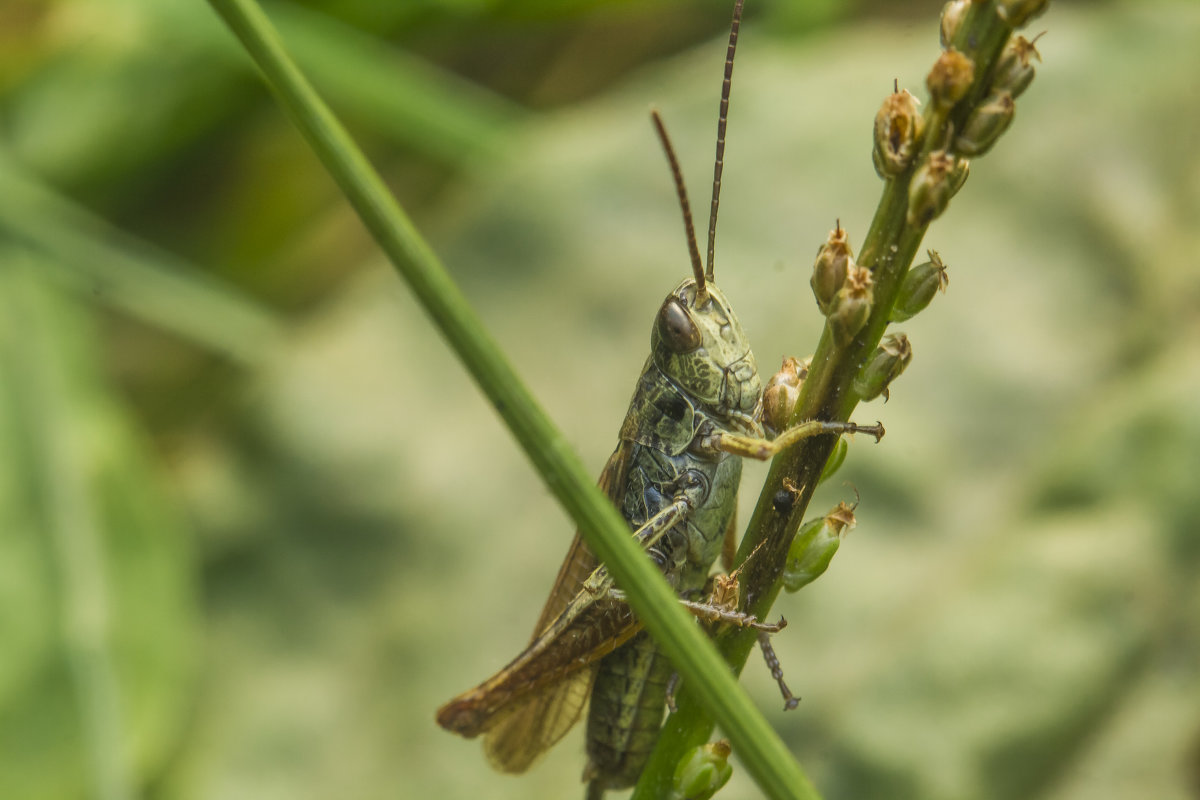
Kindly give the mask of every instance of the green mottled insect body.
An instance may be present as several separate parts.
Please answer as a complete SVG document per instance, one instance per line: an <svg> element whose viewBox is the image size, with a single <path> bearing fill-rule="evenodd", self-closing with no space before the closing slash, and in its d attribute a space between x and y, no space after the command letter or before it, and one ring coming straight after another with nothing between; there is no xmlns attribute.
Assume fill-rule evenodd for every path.
<svg viewBox="0 0 1200 800"><path fill-rule="evenodd" d="M622 431L618 453L625 449L626 477L618 506L633 530L637 530L684 495L692 505L685 517L667 530L647 551L681 597L699 598L734 514L742 468L740 458L704 445L706 438L719 431L761 436L762 386L747 338L722 293L710 283L698 308L695 281L687 280L664 301L652 332L651 356L640 376ZM666 688L672 669L648 636L643 632L600 661L592 693L587 732L588 778L605 788L622 788L635 782L654 744L664 711Z"/></svg>

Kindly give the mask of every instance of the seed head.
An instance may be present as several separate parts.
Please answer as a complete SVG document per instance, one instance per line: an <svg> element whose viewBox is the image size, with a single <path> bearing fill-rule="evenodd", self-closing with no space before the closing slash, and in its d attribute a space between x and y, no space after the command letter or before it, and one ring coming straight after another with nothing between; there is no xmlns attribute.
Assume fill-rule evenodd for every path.
<svg viewBox="0 0 1200 800"><path fill-rule="evenodd" d="M912 348L905 334L897 333L885 337L868 362L856 377L853 383L853 391L862 401L868 401L882 394L885 400L890 399L889 386L906 369L912 358Z"/></svg>
<svg viewBox="0 0 1200 800"><path fill-rule="evenodd" d="M823 314L827 315L838 292L845 282L848 269L853 263L851 248L848 243L846 231L840 228L840 222L819 249L810 283L819 307Z"/></svg>
<svg viewBox="0 0 1200 800"><path fill-rule="evenodd" d="M789 549L782 578L785 591L794 592L807 585L825 572L838 549L845 532L855 525L854 507L842 502L824 517L805 522L796 535Z"/></svg>
<svg viewBox="0 0 1200 800"><path fill-rule="evenodd" d="M910 92L898 89L885 99L875 118L873 158L877 172L885 179L900 174L910 166L921 144L924 121L918 110L918 101Z"/></svg>
<svg viewBox="0 0 1200 800"><path fill-rule="evenodd" d="M954 143L955 150L965 156L978 156L987 152L1011 123L1015 112L1015 106L1012 95L1007 89L1000 89L989 96L970 113Z"/></svg>
<svg viewBox="0 0 1200 800"><path fill-rule="evenodd" d="M732 749L727 741L720 740L716 742L695 747L688 751L679 762L674 775L674 790L677 796L697 800L709 800L729 779L732 773L732 766L727 762Z"/></svg>
<svg viewBox="0 0 1200 800"><path fill-rule="evenodd" d="M802 361L790 356L784 359L780 370L768 382L764 392L764 401L763 422L770 430L777 433L785 429L795 409L803 381L808 373L810 358Z"/></svg>
<svg viewBox="0 0 1200 800"><path fill-rule="evenodd" d="M1042 59L1035 46L1038 37L1028 40L1017 34L1009 40L997 63L992 83L992 90L1008 90L1014 99L1026 90L1033 80L1035 71L1032 61Z"/></svg>
<svg viewBox="0 0 1200 800"><path fill-rule="evenodd" d="M922 263L911 268L905 277L898 291L897 298L889 318L893 322L904 321L914 316L928 306L937 291L944 291L949 282L946 267L935 250L927 251L930 260Z"/></svg>
<svg viewBox="0 0 1200 800"><path fill-rule="evenodd" d="M828 322L836 344L840 347L848 345L865 325L869 318L873 302L873 282L870 272L867 268L850 265L844 286L837 293L828 316Z"/></svg>
<svg viewBox="0 0 1200 800"><path fill-rule="evenodd" d="M925 80L935 107L946 109L951 107L965 96L974 78L974 62L964 54L951 47L942 52Z"/></svg>
<svg viewBox="0 0 1200 800"><path fill-rule="evenodd" d="M999 0L997 4L997 15L1013 28L1020 28L1044 12L1049 4L1049 0Z"/></svg>
<svg viewBox="0 0 1200 800"><path fill-rule="evenodd" d="M940 24L940 41L943 48L949 48L962 24L971 5L971 0L951 0L945 4L941 13Z"/></svg>
<svg viewBox="0 0 1200 800"><path fill-rule="evenodd" d="M927 225L944 211L950 200L965 182L969 169L969 163L966 159L957 157L945 150L931 152L927 159L916 169L909 187L909 205L907 219L910 225Z"/></svg>

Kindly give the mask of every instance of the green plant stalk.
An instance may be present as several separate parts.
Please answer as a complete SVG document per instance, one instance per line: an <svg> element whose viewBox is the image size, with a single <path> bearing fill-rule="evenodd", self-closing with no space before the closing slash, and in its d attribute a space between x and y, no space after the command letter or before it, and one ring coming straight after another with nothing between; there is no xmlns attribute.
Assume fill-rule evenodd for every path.
<svg viewBox="0 0 1200 800"><path fill-rule="evenodd" d="M997 18L994 2L974 3L953 44L975 62L975 79L965 99L948 112L939 112L931 102L925 112L925 134L921 154L907 171L886 182L857 263L870 269L874 283L874 300L869 321L849 345L838 348L826 323L789 425L810 419L847 420L859 402L851 387L855 375L882 340L900 286L911 265L928 226L907 224L908 190L916 165L930 152L943 146L950 124L958 128L972 104L980 98L1012 29ZM774 458L734 563L741 566L751 552L760 551L741 573L745 611L765 620L779 593L786 556L836 441L834 436L803 440ZM652 800L669 797L675 767L689 749L707 742L716 723L703 707L703 688L690 685L684 679L677 697L677 710L667 718L655 749L631 800ZM729 631L716 635L717 648L739 675L757 641L755 632ZM777 511L774 500L785 487L785 480L800 489L788 513Z"/></svg>
<svg viewBox="0 0 1200 800"><path fill-rule="evenodd" d="M530 395L435 256L347 134L290 59L260 7L252 0L209 0L254 59L284 107L389 258L487 396L558 500L578 524L586 542L607 565L643 624L690 685L700 689L707 710L719 721L746 767L768 798L817 798L803 771L691 618L684 611L661 575L633 540L622 517L598 489L571 448Z"/></svg>

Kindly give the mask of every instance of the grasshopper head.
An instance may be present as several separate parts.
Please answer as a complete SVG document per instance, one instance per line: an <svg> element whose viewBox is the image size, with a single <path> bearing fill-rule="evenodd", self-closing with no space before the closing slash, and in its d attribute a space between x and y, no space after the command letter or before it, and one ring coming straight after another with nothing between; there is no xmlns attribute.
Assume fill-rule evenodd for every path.
<svg viewBox="0 0 1200 800"><path fill-rule="evenodd" d="M713 416L750 435L762 435L761 422L762 386L746 334L723 293L713 283L708 283L698 304L696 279L688 279L679 285L664 301L656 317L651 338L652 358L659 369Z"/></svg>

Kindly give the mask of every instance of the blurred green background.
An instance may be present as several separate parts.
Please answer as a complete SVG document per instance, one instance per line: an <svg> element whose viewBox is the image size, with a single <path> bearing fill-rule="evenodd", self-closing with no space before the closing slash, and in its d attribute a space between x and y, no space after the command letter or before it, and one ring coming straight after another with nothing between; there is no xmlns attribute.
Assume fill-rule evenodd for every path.
<svg viewBox="0 0 1200 800"><path fill-rule="evenodd" d="M202 0L7 0L0 8L0 538L0 799L524 798L578 796L582 740L577 730L524 778L494 776L478 748L435 727L434 708L503 665L525 642L573 530L212 13ZM949 292L903 329L917 355L887 402L861 407L858 418L888 426L882 444L854 441L845 470L818 494L814 514L860 490L859 524L822 580L777 606L792 624L775 642L801 708L785 715L767 671L753 659L744 680L828 798L1089 798L1200 798L1200 225L1200 4L1188 1L1058 3L1032 26L1045 60L1009 131L925 239L951 265ZM289 46L383 173L550 412L597 473L612 448L660 300L688 270L669 174L646 116L652 103L663 109L698 206L707 195L729 3L706 0L433 0L392 4L355 0L266 6ZM717 278L738 309L764 372L814 347L820 323L807 284L812 255L837 216L859 244L881 189L870 163L870 121L894 77L923 97L923 74L936 55L938 2L753 2L748 6L734 83L718 249ZM745 519L764 470L751 465L742 498ZM721 797L758 796L741 770Z"/></svg>

